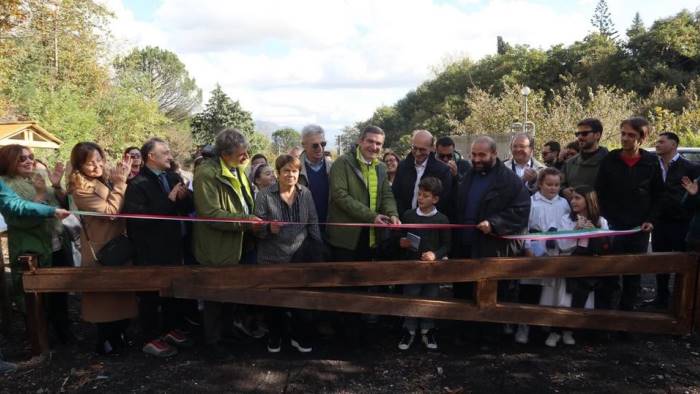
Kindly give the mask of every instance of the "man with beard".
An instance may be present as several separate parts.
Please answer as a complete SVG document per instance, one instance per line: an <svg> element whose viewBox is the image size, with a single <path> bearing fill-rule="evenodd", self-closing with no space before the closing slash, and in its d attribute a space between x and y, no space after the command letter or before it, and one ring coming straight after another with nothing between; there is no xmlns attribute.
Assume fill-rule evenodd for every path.
<svg viewBox="0 0 700 394"><path fill-rule="evenodd" d="M491 137L481 136L475 139L471 146L472 168L466 174L458 190L457 209L455 218L457 223L476 226L462 230L458 242L462 243L461 252L463 258L505 257L518 255L522 246L521 242L503 239L497 236L521 234L527 230L531 202L529 192L522 180L515 172L510 170L498 159L496 142ZM455 283L453 286L455 298L473 299L474 283ZM498 288L498 297L502 300L508 297L514 285L514 281L500 281ZM482 329L486 326L480 325Z"/></svg>
<svg viewBox="0 0 700 394"><path fill-rule="evenodd" d="M566 161L561 169L562 175L562 194L568 199L570 199L573 188L585 185L594 187L599 168L603 159L608 153L607 149L599 146L603 131L603 126L599 119L592 118L587 118L579 122L575 133L580 149L580 153Z"/></svg>

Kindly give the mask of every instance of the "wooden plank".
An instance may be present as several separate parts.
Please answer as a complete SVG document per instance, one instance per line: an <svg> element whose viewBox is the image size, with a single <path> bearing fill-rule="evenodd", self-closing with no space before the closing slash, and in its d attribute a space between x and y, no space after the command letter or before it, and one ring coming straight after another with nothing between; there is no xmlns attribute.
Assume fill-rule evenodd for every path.
<svg viewBox="0 0 700 394"><path fill-rule="evenodd" d="M695 295L693 307L692 324L692 330L696 333L700 333L700 265L699 263L696 267L694 293ZM693 253L689 255L694 258L699 262L700 262L700 257L697 253Z"/></svg>
<svg viewBox="0 0 700 394"><path fill-rule="evenodd" d="M226 289L218 288L205 288L184 284L177 284L172 288L173 297L187 299L203 299L212 301L318 310L441 319L509 323L522 323L534 325L658 333L685 334L684 329L676 319L666 314L548 307L532 305L500 304L492 307L480 308L470 302L453 299L422 299L396 295L283 289L259 290Z"/></svg>
<svg viewBox="0 0 700 394"><path fill-rule="evenodd" d="M578 256L535 258L499 258L464 260L451 260L433 263L419 262L370 262L261 265L241 265L222 267L183 266L171 267L134 267L50 268L42 269L35 275L24 275L23 281L26 291L51 292L67 292L159 291L168 288L173 281L185 279L201 286L240 288L344 287L398 284L468 282L482 279L499 280L532 277L573 277L652 273L686 273L695 267L697 261L690 261L682 253L661 253L657 254L594 257Z"/></svg>
<svg viewBox="0 0 700 394"><path fill-rule="evenodd" d="M476 304L480 309L492 307L496 306L497 302L497 298L498 282L493 280L480 279L477 283L476 288Z"/></svg>
<svg viewBox="0 0 700 394"><path fill-rule="evenodd" d="M25 298L27 333L28 333L33 355L41 355L49 352L48 330L46 314L43 294L32 292L30 293L25 293L24 300ZM38 262L37 255L19 256L22 267L25 272L33 272L37 269Z"/></svg>

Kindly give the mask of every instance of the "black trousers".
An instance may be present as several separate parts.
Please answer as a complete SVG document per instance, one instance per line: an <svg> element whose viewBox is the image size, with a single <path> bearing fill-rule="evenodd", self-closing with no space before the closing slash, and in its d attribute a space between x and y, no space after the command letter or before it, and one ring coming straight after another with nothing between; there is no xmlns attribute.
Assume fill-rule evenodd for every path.
<svg viewBox="0 0 700 394"><path fill-rule="evenodd" d="M179 329L183 328L184 318L184 306L182 301L188 301L178 299L161 297L155 292L143 292L138 294L139 304L139 319L144 338L146 342L156 339L174 329Z"/></svg>
<svg viewBox="0 0 700 394"><path fill-rule="evenodd" d="M47 296L48 322L53 328L60 341L65 343L70 337L70 322L68 308L68 293L49 293ZM62 249L52 253L52 267L71 267L74 265L73 260L72 250L65 247Z"/></svg>
<svg viewBox="0 0 700 394"><path fill-rule="evenodd" d="M616 276L600 278L600 290L596 292L596 298L595 300L597 309L614 309L618 304L617 300L619 299L619 309L624 310L632 311L639 300L639 294L641 286L641 275L624 275L621 277ZM649 245L649 233L640 232L635 234L614 237L610 248L611 254L642 254L647 253Z"/></svg>
<svg viewBox="0 0 700 394"><path fill-rule="evenodd" d="M688 229L688 222L660 222L655 227L652 233L652 250L655 252L685 252L687 249L685 239ZM667 303L670 295L669 286L670 274L656 274L656 300L662 303Z"/></svg>

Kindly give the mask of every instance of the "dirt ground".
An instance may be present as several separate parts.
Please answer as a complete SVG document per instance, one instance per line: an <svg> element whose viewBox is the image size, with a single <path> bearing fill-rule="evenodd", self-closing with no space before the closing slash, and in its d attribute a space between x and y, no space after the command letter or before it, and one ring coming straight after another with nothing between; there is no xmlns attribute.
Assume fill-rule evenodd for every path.
<svg viewBox="0 0 700 394"><path fill-rule="evenodd" d="M639 335L623 339L617 337L603 338L597 333L576 333L577 345L551 349L544 346L545 333L535 329L528 345L513 344L512 337L503 337L496 343L470 343L460 346L455 344L452 325L442 321L438 333L440 351L427 351L420 342L404 353L397 349L399 326L397 318L383 318L376 324L368 325L363 343L352 346L338 338L315 338L313 352L303 356L286 344L281 353L273 355L267 353L264 340L242 339L229 341L225 347L230 356L223 360L214 359L199 346L183 350L176 356L165 361L143 354L138 345L117 356L98 356L93 353L94 331L90 325L78 322L78 300L73 298L71 308L74 321L73 330L80 337L76 343L69 345L54 345L50 360L40 365L26 366L16 372L0 376L0 393L100 392L105 393L150 392L289 392L393 393L412 392L455 393L507 392L522 393L593 392L628 393L649 392L700 393L700 339L694 336L682 337ZM10 337L0 339L0 347L9 361L28 360L29 345L23 340L23 324L15 323Z"/></svg>

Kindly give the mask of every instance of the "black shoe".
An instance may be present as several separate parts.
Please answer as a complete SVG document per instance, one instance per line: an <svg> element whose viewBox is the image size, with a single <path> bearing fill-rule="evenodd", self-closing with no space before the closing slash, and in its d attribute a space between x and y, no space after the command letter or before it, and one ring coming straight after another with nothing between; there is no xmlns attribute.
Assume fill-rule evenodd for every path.
<svg viewBox="0 0 700 394"><path fill-rule="evenodd" d="M281 350L281 337L277 336L272 336L268 337L267 349L269 353L279 353Z"/></svg>
<svg viewBox="0 0 700 394"><path fill-rule="evenodd" d="M293 347L297 349L300 353L308 353L312 351L312 349L311 345L306 342L306 341L299 339L292 338L290 342Z"/></svg>
<svg viewBox="0 0 700 394"><path fill-rule="evenodd" d="M398 345L399 350L408 350L411 346L415 338L415 332L412 333L405 329Z"/></svg>
<svg viewBox="0 0 700 394"><path fill-rule="evenodd" d="M431 329L426 332L426 333L422 334L422 341L426 348L430 350L436 350L438 349L438 345L435 336L435 329Z"/></svg>

